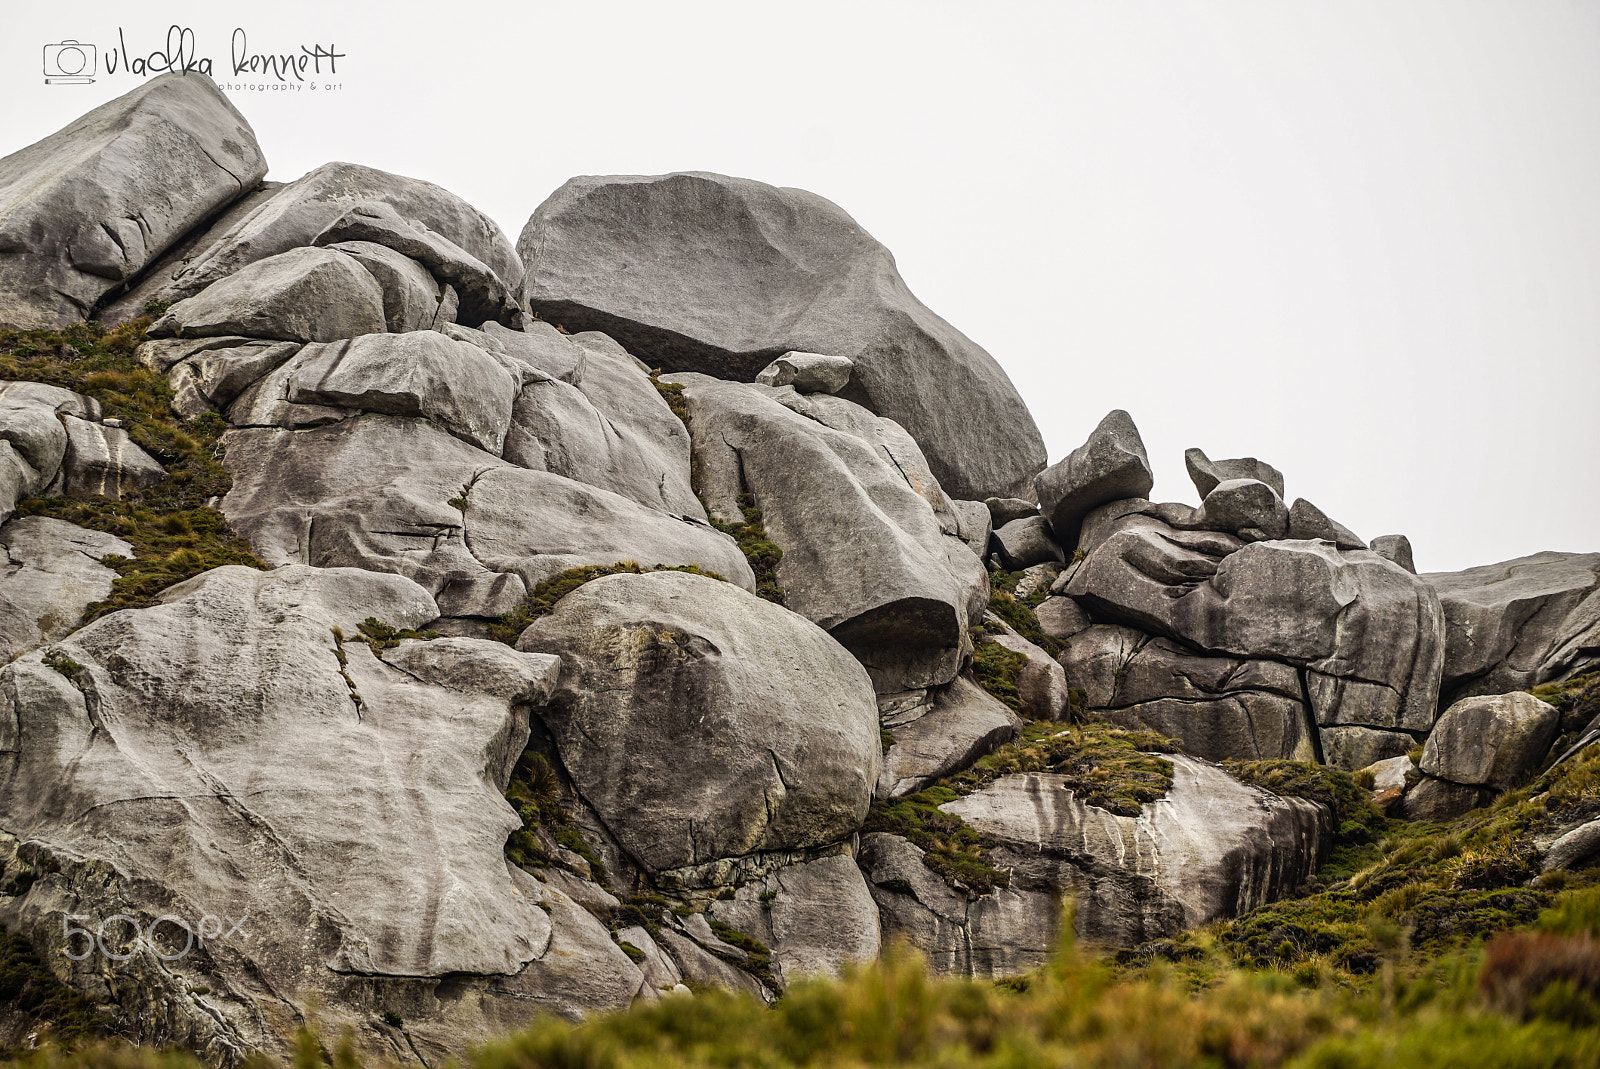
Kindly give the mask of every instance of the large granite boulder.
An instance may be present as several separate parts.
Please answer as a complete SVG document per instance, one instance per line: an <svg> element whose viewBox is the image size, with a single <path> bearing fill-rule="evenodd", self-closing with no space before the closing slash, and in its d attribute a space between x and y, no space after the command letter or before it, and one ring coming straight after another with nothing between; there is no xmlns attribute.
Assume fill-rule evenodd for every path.
<svg viewBox="0 0 1600 1069"><path fill-rule="evenodd" d="M172 277L150 278L117 304L119 314L138 315L147 301L154 299L176 302L192 297L224 278L257 261L312 244L317 236L361 202L379 201L389 206L404 220L423 227L451 243L491 270L509 292L515 293L522 282L522 263L494 221L455 195L431 183L349 163L328 163L276 190L247 215L219 233L215 227L203 248L198 248Z"/></svg>
<svg viewBox="0 0 1600 1069"><path fill-rule="evenodd" d="M1153 487L1153 475L1144 444L1128 412L1113 409L1097 426L1085 443L1062 460L1039 473L1034 483L1043 514L1048 521L1058 543L1063 546L1077 546L1080 526L1087 513L1112 501L1144 498Z"/></svg>
<svg viewBox="0 0 1600 1069"><path fill-rule="evenodd" d="M1600 554L1546 552L1453 573L1428 573L1422 578L1438 592L1446 622L1446 652L1441 702L1447 705L1467 696L1507 693L1576 674L1600 663Z"/></svg>
<svg viewBox="0 0 1600 1069"><path fill-rule="evenodd" d="M1211 761L1279 759L1309 761L1316 759L1315 730L1297 669L1280 661L1200 654L1170 639L1157 638L1124 626L1101 624L1082 629L1068 638L1060 658L1071 685L1082 688L1088 713L1129 728L1151 730L1179 740L1186 752Z"/></svg>
<svg viewBox="0 0 1600 1069"><path fill-rule="evenodd" d="M22 517L0 526L0 663L10 661L27 650L65 636L77 627L88 604L110 596L117 573L100 561L109 554L132 558L135 549L128 543L111 535L46 517Z"/></svg>
<svg viewBox="0 0 1600 1069"><path fill-rule="evenodd" d="M1441 715L1424 748L1420 766L1422 773L1459 784L1486 787L1501 791L1515 787L1538 768L1548 754L1559 731L1561 714L1552 706L1524 692L1471 697L1455 702Z"/></svg>
<svg viewBox="0 0 1600 1069"><path fill-rule="evenodd" d="M564 668L554 698L538 711L580 795L630 857L651 873L680 869L758 852L820 846L845 840L864 818L882 764L876 704L870 682L861 666L824 631L789 611L728 584L681 572L609 575L582 585L522 632L517 649L561 656Z"/></svg>
<svg viewBox="0 0 1600 1069"><path fill-rule="evenodd" d="M885 917L884 935L905 934L940 968L985 976L1033 967L1052 946L1061 900L1075 902L1077 934L1092 945L1127 946L1242 913L1291 892L1316 870L1333 837L1331 813L1315 803L1276 796L1234 780L1217 767L1191 758L1173 755L1174 785L1162 799L1144 805L1138 817L1119 816L1080 802L1058 774L1014 774L940 807L995 840L990 862L1011 872L1009 887L960 908L926 879L911 876L906 848L875 840L863 861Z"/></svg>
<svg viewBox="0 0 1600 1069"><path fill-rule="evenodd" d="M839 854L781 868L764 878L741 885L731 899L713 901L708 915L771 948L774 977L785 987L804 977L837 976L847 965L862 963L877 957L881 942L879 912L859 867L848 854Z"/></svg>
<svg viewBox="0 0 1600 1069"><path fill-rule="evenodd" d="M292 566L265 573L237 566L213 570L164 592L161 605L103 617L45 651L27 654L0 671L1 747L8 753L0 800L13 841L2 851L0 920L32 937L73 983L113 1008L131 1038L190 1045L217 1061L233 1061L254 1048L283 1053L312 1006L324 1028L351 1032L368 1053L400 1059L408 1041L377 1021L376 1005L403 1013L413 1055L432 1059L530 1018L538 1004L567 1009L567 992L584 988L591 1006L626 1005L643 986L643 976L590 916L506 861L503 843L522 824L500 793L529 734L528 707L549 697L560 662L483 640L454 640L448 657L393 648L384 661L354 635L364 617L416 628L438 614L427 592L399 576ZM121 960L82 952L76 924L126 947L129 919L148 931Z"/></svg>
<svg viewBox="0 0 1600 1069"><path fill-rule="evenodd" d="M890 254L839 207L806 191L698 172L653 176L578 177L570 180L534 212L516 245L527 269L524 294L534 313L571 330L602 330L654 366L750 381L774 358L792 350L846 357L855 365L846 395L904 426L921 446L942 486L964 500L1024 491L1047 458L1038 431L1010 380L990 355L920 303L907 289Z"/></svg>
<svg viewBox="0 0 1600 1069"><path fill-rule="evenodd" d="M443 615L488 617L512 611L533 586L568 568L633 560L643 565L696 565L752 590L756 581L734 540L707 525L653 510L620 496L555 474L514 467L423 419L365 414L309 429L251 428L228 431L226 461L235 483L220 505L232 524L268 564L302 563L325 567L360 567L406 575L438 596Z"/></svg>
<svg viewBox="0 0 1600 1069"><path fill-rule="evenodd" d="M255 187L268 169L249 125L208 77L188 72L158 76L92 111L43 140L0 160L0 325L20 329L61 326L90 317L106 293L136 277L172 243Z"/></svg>
<svg viewBox="0 0 1600 1069"><path fill-rule="evenodd" d="M1303 671L1304 697L1319 727L1353 725L1423 734L1433 726L1444 651L1444 623L1434 588L1371 551L1344 551L1326 541L1263 541L1245 544L1229 534L1181 529L1142 509L1096 523L1096 542L1064 588L1097 622L1114 623L1173 640L1194 651L1258 661L1278 661Z"/></svg>
<svg viewBox="0 0 1600 1069"><path fill-rule="evenodd" d="M386 331L384 294L377 281L354 257L333 249L298 248L251 263L193 297L178 302L149 328L152 336L242 336L300 342L326 342Z"/></svg>
<svg viewBox="0 0 1600 1069"><path fill-rule="evenodd" d="M695 482L713 518L724 523L744 522L740 496L749 496L761 510L767 534L784 552L776 570L786 606L825 628L864 662L881 692L894 692L942 684L954 677L969 646L965 630L987 602L988 580L981 563L957 535L957 518L914 442L896 425L843 398L682 373L672 379L683 386L694 449Z"/></svg>

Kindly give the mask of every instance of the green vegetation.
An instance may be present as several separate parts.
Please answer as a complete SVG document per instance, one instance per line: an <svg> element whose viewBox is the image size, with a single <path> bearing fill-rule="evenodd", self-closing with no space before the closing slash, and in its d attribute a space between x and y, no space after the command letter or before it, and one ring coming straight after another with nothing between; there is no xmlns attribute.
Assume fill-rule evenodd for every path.
<svg viewBox="0 0 1600 1069"><path fill-rule="evenodd" d="M1029 660L1025 655L1006 648L975 633L971 669L978 685L1013 711L1021 711L1019 679Z"/></svg>
<svg viewBox="0 0 1600 1069"><path fill-rule="evenodd" d="M1098 722L1069 727L1057 723L1033 722L1026 725L1018 742L998 748L966 770L915 793L896 799L874 802L862 831L898 833L925 851L924 863L953 886L981 895L1008 883L1009 875L990 864L988 853L993 841L953 815L941 811L938 807L978 790L1002 776L1026 772L1049 772L1062 775L1079 800L1121 815L1137 816L1141 805L1164 795L1173 782L1171 762L1143 751L1176 752L1173 741L1155 733L1127 731Z"/></svg>
<svg viewBox="0 0 1600 1069"><path fill-rule="evenodd" d="M86 1039L110 1035L110 1023L97 1012L91 1000L59 982L40 960L29 941L22 935L8 933L0 926L0 1005L6 1013L20 1015L56 1044L69 1049ZM21 1052L5 1049L0 1056L13 1057Z"/></svg>
<svg viewBox="0 0 1600 1069"><path fill-rule="evenodd" d="M512 833L505 846L506 856L515 864L526 868L557 864L541 844L538 831L542 830L558 844L582 858L589 865L595 882L604 884L605 866L583 838L580 829L562 807L559 776L545 755L530 748L519 757L504 795L522 821L522 828Z"/></svg>
<svg viewBox="0 0 1600 1069"><path fill-rule="evenodd" d="M738 504L745 520L741 523L725 524L712 519L712 526L733 538L747 559L755 575L758 596L778 604L784 604L784 592L778 582L776 570L783 553L782 549L768 538L764 525L762 510L757 506L753 495L743 494L738 497Z"/></svg>
<svg viewBox="0 0 1600 1069"><path fill-rule="evenodd" d="M401 640L412 639L430 640L440 637L440 633L432 630L421 631L397 628L374 617L368 617L358 625L358 630L376 655L381 659L383 649L396 648Z"/></svg>
<svg viewBox="0 0 1600 1069"><path fill-rule="evenodd" d="M1566 681L1541 685L1532 689L1533 695L1555 707L1562 715L1559 732L1561 737L1552 749L1558 756L1591 721L1600 716L1600 670L1593 670Z"/></svg>
<svg viewBox="0 0 1600 1069"><path fill-rule="evenodd" d="M1048 596L1048 587L1042 587L1020 600L1015 595L1015 589L1024 572L990 571L991 596L988 609L1003 620L1016 632L1054 657L1061 653L1062 647L1058 641L1043 632L1034 611Z"/></svg>
<svg viewBox="0 0 1600 1069"><path fill-rule="evenodd" d="M18 502L18 514L51 517L114 535L133 545L135 557L109 556L103 561L118 573L110 597L87 607L85 621L114 611L151 605L161 590L209 569L229 564L264 568L245 541L234 535L221 513L206 503L227 493L232 481L221 462L224 420L212 412L184 422L171 408L172 393L164 376L140 365L133 355L151 319L142 318L108 331L93 321L56 330L0 331L0 380L36 381L66 388L98 400L106 416L120 419L131 439L165 467L169 478L151 489L133 492L121 500L97 497L83 500L37 497Z"/></svg>
<svg viewBox="0 0 1600 1069"><path fill-rule="evenodd" d="M615 574L643 574L653 571L681 571L726 582L726 578L716 573L704 570L695 565L669 566L658 564L649 569L631 561L624 561L609 565L591 565L566 570L538 584L520 606L488 627L489 637L514 645L518 637L533 621L551 613L562 598L592 580Z"/></svg>
<svg viewBox="0 0 1600 1069"><path fill-rule="evenodd" d="M665 383L660 380L662 369L657 368L649 372L650 380L667 405L686 427L689 427L690 419L684 394L684 386L678 383Z"/></svg>
<svg viewBox="0 0 1600 1069"><path fill-rule="evenodd" d="M1297 797L1317 802L1327 807L1333 814L1337 843L1370 843L1385 826L1383 815L1371 801L1370 784L1363 788L1353 774L1315 763L1280 760L1250 762L1227 761L1222 766L1233 776L1243 782L1257 786L1283 797Z"/></svg>

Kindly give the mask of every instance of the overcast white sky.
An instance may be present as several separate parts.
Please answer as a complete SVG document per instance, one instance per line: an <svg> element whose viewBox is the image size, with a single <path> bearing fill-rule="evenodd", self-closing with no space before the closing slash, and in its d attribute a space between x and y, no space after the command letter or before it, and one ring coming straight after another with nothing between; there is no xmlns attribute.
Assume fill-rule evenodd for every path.
<svg viewBox="0 0 1600 1069"><path fill-rule="evenodd" d="M1600 2L1500 2L1150 3L634 3L34 3L0 0L0 156L39 138L138 82L133 74L104 75L107 50L160 51L171 23L193 29L195 54L213 59L219 81L262 83L226 70L236 26L251 53L297 52L320 43L341 52L334 89L229 93L254 127L278 180L335 158L439 182L496 218L513 242L532 209L570 175L705 169L809 189L836 201L890 248L920 299L994 353L1025 396L1055 461L1078 444L1109 408L1130 410L1157 469L1156 498L1195 502L1181 453L1196 444L1215 457L1257 455L1284 470L1290 497L1305 496L1364 537L1408 533L1422 570L1456 569L1547 549L1600 551ZM68 38L98 45L101 76L94 85L44 85L43 45Z"/></svg>

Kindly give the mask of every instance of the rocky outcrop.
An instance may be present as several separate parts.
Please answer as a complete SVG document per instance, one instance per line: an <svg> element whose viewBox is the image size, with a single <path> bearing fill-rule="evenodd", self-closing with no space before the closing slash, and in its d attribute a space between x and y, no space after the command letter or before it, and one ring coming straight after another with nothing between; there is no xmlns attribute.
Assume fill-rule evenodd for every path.
<svg viewBox="0 0 1600 1069"><path fill-rule="evenodd" d="M995 840L993 863L1010 871L1010 885L973 916L983 898L963 909L926 880L909 876L907 848L876 841L863 859L885 917L885 935L905 934L939 966L994 972L1039 959L1040 948L1052 946L1061 898L1075 900L1077 934L1094 945L1127 946L1254 908L1301 884L1318 866L1333 834L1328 810L1307 801L1281 798L1241 784L1206 762L1175 755L1173 787L1163 799L1144 805L1139 817L1123 817L1080 803L1058 775L1035 773L1004 776L983 789L939 807Z"/></svg>
<svg viewBox="0 0 1600 1069"><path fill-rule="evenodd" d="M847 964L869 961L878 955L881 940L878 909L859 868L849 855L837 855L783 868L763 879L743 884L730 900L712 902L708 915L772 949L774 976L784 987L803 977L838 975Z"/></svg>
<svg viewBox="0 0 1600 1069"><path fill-rule="evenodd" d="M313 1001L325 1026L354 1029L366 1048L400 1053L363 1004L401 1002L413 1043L437 1053L526 1017L531 1003L594 976L584 1005L627 1002L643 979L593 919L506 862L501 846L519 821L499 794L528 733L527 707L547 699L560 662L480 640L455 640L449 651L390 650L388 662L351 637L364 616L415 628L438 614L427 592L399 576L292 566L267 573L236 567L218 569L166 591L160 606L105 616L44 654L29 653L0 672L8 767L0 791L8 831L26 842L7 857L5 922L58 947L65 913L88 915L90 927L120 912L142 924L168 915L162 941L119 963L93 954L69 965L75 981L120 1008L134 1038L176 1038L226 1061L253 1047L279 1051ZM185 955L163 946L210 917L220 928ZM154 997L163 1011L146 1016L138 1000ZM16 882L29 868L37 874L24 892ZM436 997L447 982L460 996Z"/></svg>
<svg viewBox="0 0 1600 1069"><path fill-rule="evenodd" d="M439 597L444 616L494 616L511 611L534 585L568 568L632 560L647 565L694 565L754 590L750 566L731 539L708 526L646 508L620 496L555 474L514 467L421 419L367 414L300 431L273 427L229 431L227 461L236 483L222 503L223 512L268 564L304 563L322 567L350 566L397 573L414 579Z"/></svg>
<svg viewBox="0 0 1600 1069"><path fill-rule="evenodd" d="M539 712L580 795L626 852L651 874L754 853L820 846L845 839L862 822L882 765L876 705L866 672L815 624L729 584L678 572L611 575L585 584L524 631L516 646L523 651L559 654L565 667L552 701Z"/></svg>
<svg viewBox="0 0 1600 1069"><path fill-rule="evenodd" d="M848 396L905 427L920 446L945 490L964 500L1025 490L1047 459L1038 431L1015 389L991 356L911 296L887 251L836 205L812 193L696 171L660 176L581 177L570 180L535 211L516 244L527 270L524 295L535 314L573 330L601 330L655 366L749 381L776 357L792 350L846 357L855 363Z"/></svg>
<svg viewBox="0 0 1600 1069"><path fill-rule="evenodd" d="M1000 745L1016 740L1022 724L1021 718L965 676L958 676L947 685L878 698L881 725L893 739L883 756L883 765L875 793L879 798L893 798L915 792L941 778L959 772Z"/></svg>
<svg viewBox="0 0 1600 1069"><path fill-rule="evenodd" d="M89 113L49 137L0 160L0 325L20 329L60 326L90 318L98 302L116 287L135 278L171 244L259 184L267 165L249 125L206 75L187 73L161 75Z"/></svg>
<svg viewBox="0 0 1600 1069"><path fill-rule="evenodd" d="M252 263L193 297L179 302L149 328L155 337L180 335L190 337L242 336L302 342L326 342L386 331L384 291L356 258L335 250L298 248Z"/></svg>
<svg viewBox="0 0 1600 1069"><path fill-rule="evenodd" d="M1179 528L1151 512L1166 510L1167 518L1182 522L1173 509L1134 505L1135 511L1099 516L1084 527L1089 552L1064 589L1093 619L1173 641L1195 653L1281 663L1299 678L1283 673L1279 684L1263 689L1308 706L1319 729L1352 726L1421 734L1432 728L1444 653L1444 626L1438 599L1431 586L1371 551L1344 551L1325 541L1263 541L1244 544L1233 534ZM1064 658L1069 677L1075 680L1076 654ZM1273 733L1295 750L1300 744L1282 732ZM1090 657L1094 638L1077 640ZM1169 693L1159 697L1193 698L1191 694Z"/></svg>
<svg viewBox="0 0 1600 1069"><path fill-rule="evenodd" d="M1446 651L1441 700L1445 705L1469 696L1505 693L1568 677L1600 663L1600 554L1546 552L1453 573L1429 573L1422 577L1438 592L1446 623Z"/></svg>
<svg viewBox="0 0 1600 1069"><path fill-rule="evenodd" d="M25 651L65 636L78 626L88 604L109 597L117 572L99 562L108 555L133 557L133 546L114 536L45 517L22 517L0 526L0 662L10 661Z"/></svg>
<svg viewBox="0 0 1600 1069"><path fill-rule="evenodd" d="M828 630L866 665L880 691L889 693L946 683L954 677L967 650L966 628L987 601L987 577L980 562L956 535L956 516L916 446L899 427L840 397L798 394L791 388L732 383L697 374L680 374L693 442L696 483L713 519L742 523L741 495L760 508L768 536L784 551L776 572L787 606Z"/></svg>
<svg viewBox="0 0 1600 1069"><path fill-rule="evenodd" d="M791 385L799 392L837 394L849 383L855 363L850 358L816 353L789 352L778 358L757 374L754 381L764 385L776 387Z"/></svg>
<svg viewBox="0 0 1600 1069"><path fill-rule="evenodd" d="M1141 437L1127 412L1114 409L1100 423L1082 446L1038 475L1034 484L1042 510L1059 544L1077 546L1080 523L1089 512L1112 501L1145 497L1153 486L1153 475Z"/></svg>
<svg viewBox="0 0 1600 1069"><path fill-rule="evenodd" d="M253 263L298 248L311 246L319 235L357 205L378 201L395 210L399 217L446 240L492 271L507 292L516 292L522 281L522 265L508 241L492 221L461 199L434 184L348 163L329 163L274 191L246 216L208 240L172 277L153 278L141 285L116 307L125 316L139 315L147 300L183 301ZM479 322L465 319L467 326L479 326Z"/></svg>
<svg viewBox="0 0 1600 1069"><path fill-rule="evenodd" d="M133 490L155 486L167 477L163 467L131 441L125 429L102 421L100 404L92 399L54 385L32 382L0 382L0 523L14 514L17 500L40 494L71 497L120 497Z"/></svg>

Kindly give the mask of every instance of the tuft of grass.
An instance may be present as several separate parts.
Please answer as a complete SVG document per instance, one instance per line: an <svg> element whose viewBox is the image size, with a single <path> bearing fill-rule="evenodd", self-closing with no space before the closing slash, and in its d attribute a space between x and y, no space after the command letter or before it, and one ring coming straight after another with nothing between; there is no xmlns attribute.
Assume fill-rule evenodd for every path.
<svg viewBox="0 0 1600 1069"><path fill-rule="evenodd" d="M120 609L150 606L163 589L213 568L232 564L266 569L210 502L228 492L232 481L221 461L225 420L213 412L184 422L171 408L172 393L165 377L140 365L133 355L151 320L143 317L108 331L95 321L54 330L0 331L0 380L35 381L63 387L99 400L106 416L120 419L132 440L166 468L169 478L152 488L132 492L125 498L70 499L37 497L18 502L18 514L50 517L118 536L134 546L133 558L111 555L102 561L118 573L110 596L87 607L83 622Z"/></svg>
<svg viewBox="0 0 1600 1069"><path fill-rule="evenodd" d="M431 640L440 637L440 633L432 630L401 629L373 617L368 617L358 625L358 630L375 655L382 659L382 650L398 647L400 640L413 639Z"/></svg>
<svg viewBox="0 0 1600 1069"><path fill-rule="evenodd" d="M988 610L998 616L1020 635L1046 651L1052 657L1058 657L1063 648L1060 642L1043 632L1034 611L1048 596L1048 589L1036 590L1024 599L1015 598L1014 590L1024 573L995 570L990 572L991 595Z"/></svg>
<svg viewBox="0 0 1600 1069"><path fill-rule="evenodd" d="M505 792L506 799L518 813L523 826L508 838L505 848L507 858L521 867L537 867L553 865L556 861L541 846L536 829L542 829L555 841L587 862L597 883L604 884L605 866L585 840L579 828L562 806L560 777L547 757L536 750L528 749L519 758Z"/></svg>
<svg viewBox="0 0 1600 1069"><path fill-rule="evenodd" d="M763 521L763 514L752 494L741 494L737 501L744 518L742 523L725 524L712 519L712 526L733 538L745 556L755 574L758 596L780 605L784 603L784 592L778 582L776 570L783 555L782 549L768 537Z"/></svg>
<svg viewBox="0 0 1600 1069"><path fill-rule="evenodd" d="M1021 707L1019 680L1029 661L1026 656L986 639L975 631L973 657L971 664L974 679L982 689L1012 710L1020 713Z"/></svg>
<svg viewBox="0 0 1600 1069"><path fill-rule="evenodd" d="M1315 763L1278 760L1251 762L1225 761L1222 766L1237 779L1283 797L1297 797L1320 803L1333 812L1337 844L1370 842L1385 826L1383 814L1372 802L1370 788L1363 788L1352 774Z"/></svg>

